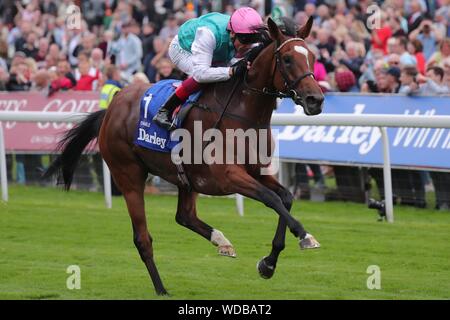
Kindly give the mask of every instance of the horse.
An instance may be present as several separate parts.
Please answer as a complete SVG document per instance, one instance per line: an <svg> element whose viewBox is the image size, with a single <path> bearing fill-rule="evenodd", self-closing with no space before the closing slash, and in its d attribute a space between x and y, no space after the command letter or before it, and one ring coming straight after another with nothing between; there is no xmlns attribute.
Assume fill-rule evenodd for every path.
<svg viewBox="0 0 450 320"><path fill-rule="evenodd" d="M148 271L157 295L168 294L161 280L153 254L153 240L148 230L145 211L144 196L145 183L149 173L160 177L178 187L178 203L175 218L177 223L197 233L218 247L218 254L235 258L236 254L233 246L220 230L216 229L198 218L196 208L197 194L220 195L240 194L261 202L279 215L278 222L270 254L258 261L257 268L261 277L267 279L273 277L279 256L285 245L285 236L287 227L299 241L301 249L319 248L320 244L290 212L294 196L271 175L262 175L260 169L266 165L260 164L217 163L209 164L183 164L184 176L189 181L188 186L168 153L161 153L138 146L133 141L139 119L139 101L150 85L130 85L115 95L108 109L91 113L81 122L65 133L59 144L61 152L46 171L45 176L57 175L62 176L65 188L69 190L77 164L84 149L97 138L100 152L125 200L132 224L133 240L138 252ZM191 108L181 127L193 133L195 121L201 121L203 131L215 127L223 133L228 129L254 129L269 128L266 139L273 139L270 135L270 120L276 105L276 97L289 97L302 106L306 115L315 115L322 112L324 97L311 70L315 58L305 41L311 30L313 20L310 16L306 24L297 30L294 36L283 34L275 22L269 18L266 29L270 40L258 54L243 77L207 85L198 101L199 107ZM224 107L223 100L228 94L228 102Z"/></svg>

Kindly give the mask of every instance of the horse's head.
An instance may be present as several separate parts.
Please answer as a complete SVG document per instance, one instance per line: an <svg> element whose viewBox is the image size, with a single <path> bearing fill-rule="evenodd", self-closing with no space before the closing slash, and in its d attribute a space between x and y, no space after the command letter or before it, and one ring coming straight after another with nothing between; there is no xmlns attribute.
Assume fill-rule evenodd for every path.
<svg viewBox="0 0 450 320"><path fill-rule="evenodd" d="M283 34L275 22L269 18L268 23L269 32L271 37L275 43L275 64L274 69L278 70L273 76L273 85L277 90L286 94L292 98L295 103L303 106L306 115L316 115L322 112L324 97L320 88L313 75L314 68L315 56L308 48L305 39L309 36L313 21L311 16L306 24L297 31L296 37L290 37Z"/></svg>

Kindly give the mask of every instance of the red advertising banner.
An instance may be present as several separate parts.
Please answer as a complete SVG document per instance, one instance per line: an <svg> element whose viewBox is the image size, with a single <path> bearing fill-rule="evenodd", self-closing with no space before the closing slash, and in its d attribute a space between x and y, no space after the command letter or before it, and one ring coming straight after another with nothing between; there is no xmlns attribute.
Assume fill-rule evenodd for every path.
<svg viewBox="0 0 450 320"><path fill-rule="evenodd" d="M5 111L11 111L18 112L25 111L56 112L93 112L99 110L98 104L100 95L99 92L68 92L56 93L49 98L38 92L27 92L7 93L0 92L0 112ZM34 122L2 122L5 137L6 151L25 152L41 152L46 153L54 150L61 134L74 126L70 123Z"/></svg>

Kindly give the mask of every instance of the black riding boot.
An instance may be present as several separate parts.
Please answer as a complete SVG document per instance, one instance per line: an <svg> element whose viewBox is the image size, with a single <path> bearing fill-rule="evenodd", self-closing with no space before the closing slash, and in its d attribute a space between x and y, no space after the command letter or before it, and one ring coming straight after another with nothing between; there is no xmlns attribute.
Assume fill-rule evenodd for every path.
<svg viewBox="0 0 450 320"><path fill-rule="evenodd" d="M160 126L169 130L173 129L172 127L172 123L171 116L175 108L177 107L183 102L174 92L167 100L162 106L158 112L154 117L152 120Z"/></svg>

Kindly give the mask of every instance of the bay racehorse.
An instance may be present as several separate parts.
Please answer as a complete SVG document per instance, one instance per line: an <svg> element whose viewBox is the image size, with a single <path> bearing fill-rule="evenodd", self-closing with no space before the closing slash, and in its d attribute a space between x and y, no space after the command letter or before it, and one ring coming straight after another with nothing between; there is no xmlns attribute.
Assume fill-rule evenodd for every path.
<svg viewBox="0 0 450 320"><path fill-rule="evenodd" d="M157 294L162 295L167 294L160 277L153 256L152 238L148 231L145 212L144 197L145 182L149 173L162 178L178 187L178 203L176 215L177 222L199 234L217 246L220 254L235 257L235 251L230 241L218 230L199 219L196 210L196 198L199 193L214 195L228 195L237 193L261 202L278 213L279 219L270 254L259 261L258 270L262 278L270 278L274 273L279 254L285 248L285 235L287 227L298 238L302 249L317 248L319 244L290 213L293 195L271 175L261 175L262 164L185 164L183 168L190 187L180 178L180 174L169 153L161 153L137 146L133 141L139 119L139 101L149 86L141 84L127 86L114 97L108 109L89 114L83 121L66 133L60 143L60 154L47 170L46 175L58 174L62 176L66 189L70 188L75 169L83 151L90 142L98 138L100 153L110 169L113 179L123 194L131 220L135 245L148 271ZM205 107L192 108L181 126L190 132L194 130L194 121L201 121L203 131L215 127L224 133L226 129L252 129L270 128L271 115L276 106L276 97L289 97L302 106L306 115L315 115L321 113L324 98L312 72L315 59L304 40L310 33L312 18L298 30L295 36L283 34L272 20L268 20L269 41L257 55L243 79L234 79L206 86L197 104ZM267 139L272 139L268 129ZM224 104L228 100L226 112Z"/></svg>

